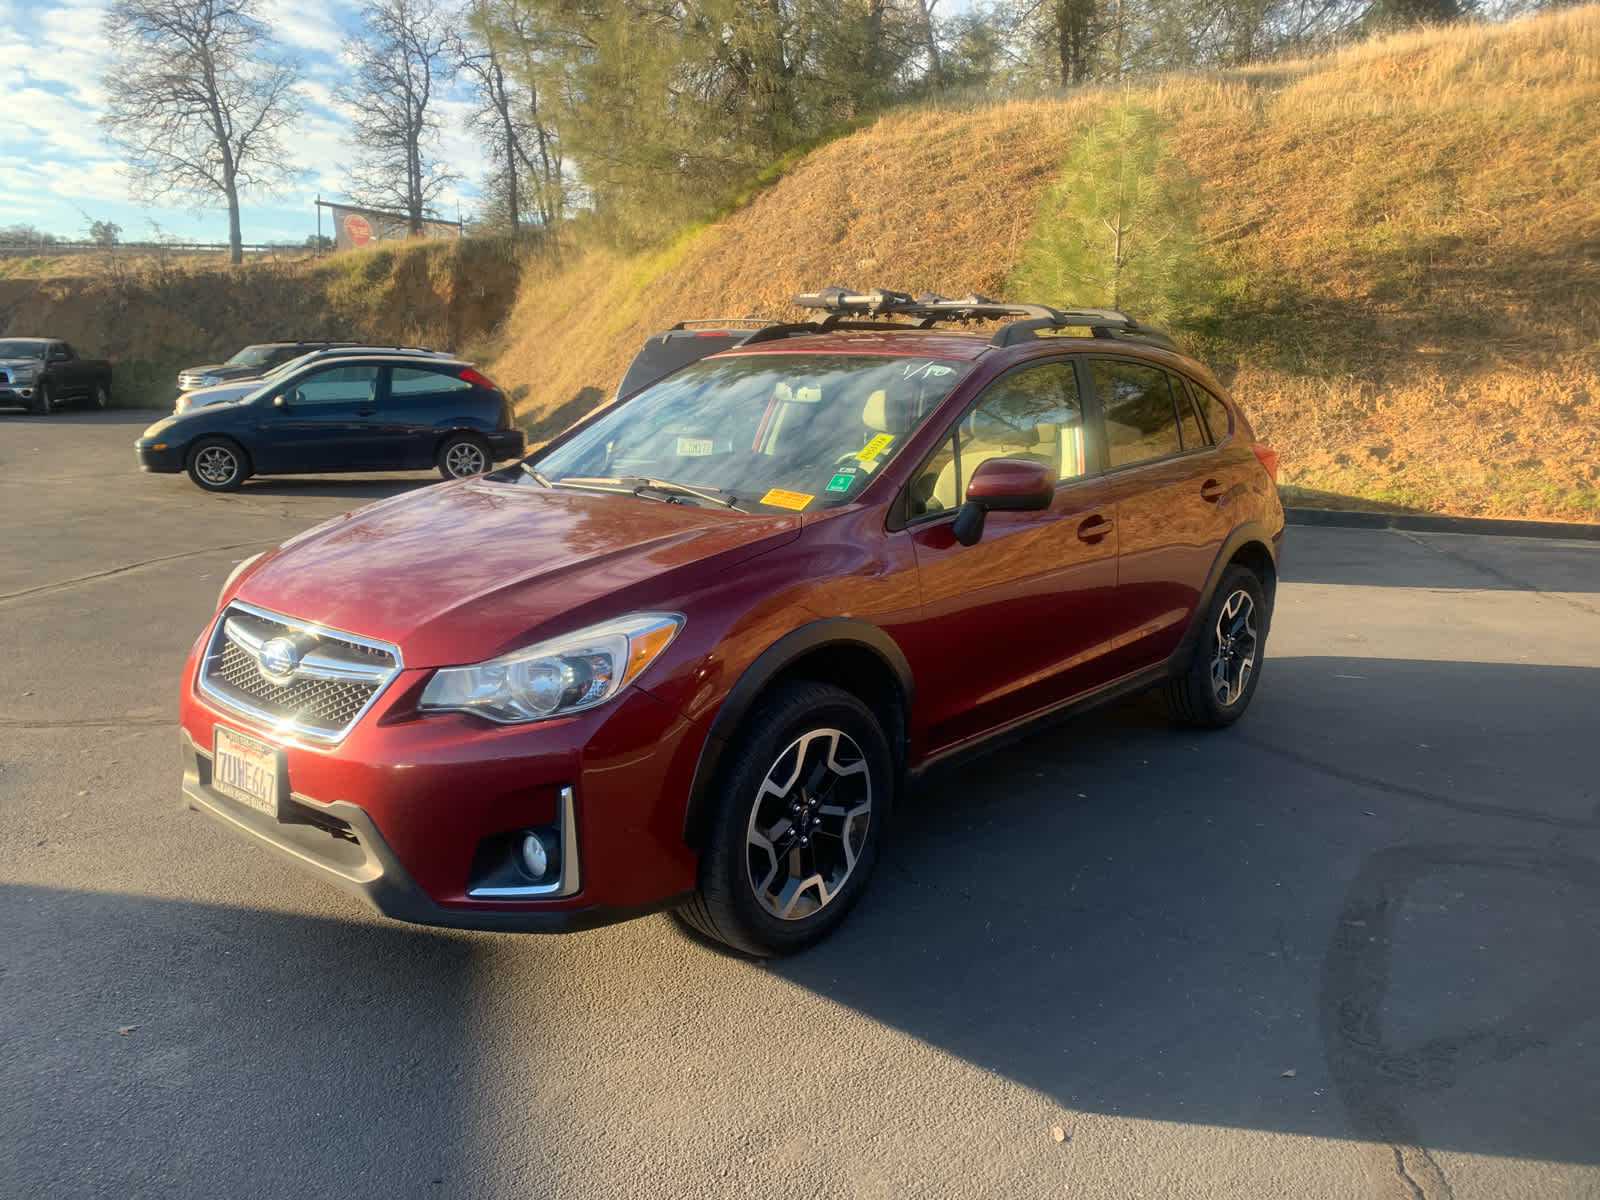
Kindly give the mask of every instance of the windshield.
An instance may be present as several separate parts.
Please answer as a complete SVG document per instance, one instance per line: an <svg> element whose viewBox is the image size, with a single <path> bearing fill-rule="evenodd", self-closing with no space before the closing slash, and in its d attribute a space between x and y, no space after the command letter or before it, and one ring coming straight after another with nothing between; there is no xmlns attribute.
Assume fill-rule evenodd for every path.
<svg viewBox="0 0 1600 1200"><path fill-rule="evenodd" d="M274 348L270 346L247 346L226 361L226 365L256 368L264 365L271 361Z"/></svg>
<svg viewBox="0 0 1600 1200"><path fill-rule="evenodd" d="M704 359L656 383L608 411L574 438L537 459L538 477L549 485L633 490L642 483L650 495L670 495L674 502L701 503L696 497L653 489L648 480L716 491L723 502L744 509L806 511L846 504L878 468L889 462L908 437L969 369L970 364L926 357L901 358L872 355L762 354Z"/></svg>
<svg viewBox="0 0 1600 1200"><path fill-rule="evenodd" d="M0 358L7 359L25 359L44 360L44 343L35 341L23 340L12 340L8 341L0 341Z"/></svg>

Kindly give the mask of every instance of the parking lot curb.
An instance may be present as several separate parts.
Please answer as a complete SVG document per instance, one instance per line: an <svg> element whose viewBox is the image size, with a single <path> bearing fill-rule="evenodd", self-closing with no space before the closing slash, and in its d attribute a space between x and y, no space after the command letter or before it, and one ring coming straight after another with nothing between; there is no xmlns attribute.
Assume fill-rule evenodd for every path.
<svg viewBox="0 0 1600 1200"><path fill-rule="evenodd" d="M1568 540L1600 541L1600 524L1592 524L1462 517L1422 514L1398 514L1285 507L1285 516L1289 524L1444 533L1456 533Z"/></svg>

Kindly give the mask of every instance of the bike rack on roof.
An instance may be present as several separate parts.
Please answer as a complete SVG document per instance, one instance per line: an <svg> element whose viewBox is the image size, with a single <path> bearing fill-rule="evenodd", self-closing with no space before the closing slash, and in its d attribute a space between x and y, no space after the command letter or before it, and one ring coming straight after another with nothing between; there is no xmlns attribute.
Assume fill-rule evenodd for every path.
<svg viewBox="0 0 1600 1200"><path fill-rule="evenodd" d="M885 325L848 322L847 317L909 317L919 324L897 327L927 329L942 321L964 322L1013 318L995 332L989 344L1000 347L1036 338L1038 331L1086 327L1095 337L1131 340L1175 351L1180 348L1164 330L1144 324L1122 311L1103 309L1057 309L1042 304L999 302L973 293L959 300L924 292L917 296L880 288L861 294L835 285L814 293L796 295L791 299L798 307L822 309L829 314L816 328L881 328ZM762 332L767 336L786 336L775 329Z"/></svg>

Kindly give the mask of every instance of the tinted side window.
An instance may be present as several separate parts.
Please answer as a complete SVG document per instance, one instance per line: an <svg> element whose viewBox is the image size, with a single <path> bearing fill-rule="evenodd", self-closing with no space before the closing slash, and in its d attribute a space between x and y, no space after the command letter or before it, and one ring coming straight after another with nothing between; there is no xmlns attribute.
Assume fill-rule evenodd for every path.
<svg viewBox="0 0 1600 1200"><path fill-rule="evenodd" d="M1204 388L1190 381L1190 388L1202 412L1213 443L1221 443L1231 432L1230 416L1227 408L1220 399Z"/></svg>
<svg viewBox="0 0 1600 1200"><path fill-rule="evenodd" d="M391 374L390 395L396 397L424 394L437 394L472 390L472 383L456 376L414 368L394 367Z"/></svg>
<svg viewBox="0 0 1600 1200"><path fill-rule="evenodd" d="M1118 360L1094 359L1090 364L1096 392L1105 421L1109 465L1114 468L1179 452L1182 446L1171 390L1166 372L1156 367Z"/></svg>
<svg viewBox="0 0 1600 1200"><path fill-rule="evenodd" d="M314 372L302 378L294 387L291 399L294 404L316 405L358 402L369 402L374 399L379 366L343 365Z"/></svg>
<svg viewBox="0 0 1600 1200"><path fill-rule="evenodd" d="M1069 361L1056 360L1014 370L992 383L958 421L952 434L921 467L911 486L911 516L953 509L962 503L973 472L983 462L996 457L1019 458L1047 463L1061 480L1084 474L1085 467L1080 400L1074 368Z"/></svg>

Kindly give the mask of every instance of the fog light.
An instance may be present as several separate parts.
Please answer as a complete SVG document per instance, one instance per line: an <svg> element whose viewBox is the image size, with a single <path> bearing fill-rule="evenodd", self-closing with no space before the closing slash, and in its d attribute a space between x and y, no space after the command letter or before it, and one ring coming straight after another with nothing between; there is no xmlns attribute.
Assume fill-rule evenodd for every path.
<svg viewBox="0 0 1600 1200"><path fill-rule="evenodd" d="M542 836L536 832L528 832L523 836L520 846L521 865L535 881L542 880L550 869L551 853Z"/></svg>

